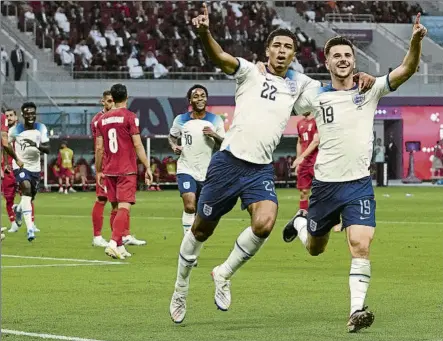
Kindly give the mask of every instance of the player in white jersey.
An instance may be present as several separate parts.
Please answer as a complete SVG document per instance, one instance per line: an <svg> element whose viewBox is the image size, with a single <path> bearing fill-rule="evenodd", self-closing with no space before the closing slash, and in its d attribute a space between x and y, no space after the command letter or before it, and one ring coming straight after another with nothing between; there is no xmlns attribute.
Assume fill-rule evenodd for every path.
<svg viewBox="0 0 443 341"><path fill-rule="evenodd" d="M35 239L35 234L34 225L32 221L32 203L38 190L38 186L40 181L41 164L40 157L41 153L49 154L49 140L46 125L36 122L36 105L32 102L27 102L22 105L21 109L24 120L24 123L19 123L9 130L9 140L14 143L17 156L24 164L22 169L18 167L16 163L13 163L13 169L16 180L19 185L22 195L20 203L15 210L17 223L20 225L22 217L27 227L27 238L29 242Z"/></svg>
<svg viewBox="0 0 443 341"><path fill-rule="evenodd" d="M208 96L207 90L203 85L196 84L189 89L187 95L188 101L192 108L192 111L181 114L176 117L170 130L169 142L175 154L180 155L177 167L177 181L184 208L182 218L182 223L184 234L190 229L194 222L198 198L205 180L207 171L214 149L219 148L223 140L225 134L224 127L224 123L220 116L214 114L206 111L206 107Z"/></svg>
<svg viewBox="0 0 443 341"><path fill-rule="evenodd" d="M251 218L251 225L244 230L237 239L231 253L226 261L213 269L212 275L215 286L215 304L221 311L227 311L231 303L230 278L239 268L258 252L272 231L277 214L278 202L274 187L273 152L278 144L297 99L302 92L312 87L318 88L321 84L302 74L296 73L293 80L287 77L288 68L295 54L296 38L291 31L283 29L274 30L269 36L266 43L266 53L268 57L268 74L262 74L255 65L241 58L236 58L224 52L209 32L209 19L206 4L202 3L204 14L193 19L206 52L212 61L226 73L234 76L236 80L236 107L233 122L225 137L219 152L215 153L211 160L204 185L198 202L197 215L190 232L185 234L180 250L176 283L170 306L170 316L175 323L182 323L186 314L186 302L189 286L190 273L204 243L212 234L222 216L230 211L236 204L239 197L242 202L242 208L248 210Z"/></svg>
<svg viewBox="0 0 443 341"><path fill-rule="evenodd" d="M349 249L352 257L349 279L351 302L350 316L347 326L349 332L356 332L360 329L370 327L374 320L374 314L365 308L365 299L371 275L369 255L370 244L373 239L375 230L375 199L369 169L372 152L374 114L380 98L395 90L415 73L419 65L421 52L421 42L426 33L426 28L420 24L420 15L417 15L408 52L401 65L387 75L378 78L370 91L365 94L359 93L352 79L352 71L355 67L355 56L352 43L344 37L336 37L329 40L325 46L326 65L331 75L333 83L318 90L308 90L297 102L295 108L297 112L312 111L315 116L320 138L319 151L315 166L315 172L308 212L300 210L287 225L284 232L286 236L292 232L294 238L298 236L311 255L317 256L324 252L328 242L330 229L342 219L342 228L346 230Z"/></svg>

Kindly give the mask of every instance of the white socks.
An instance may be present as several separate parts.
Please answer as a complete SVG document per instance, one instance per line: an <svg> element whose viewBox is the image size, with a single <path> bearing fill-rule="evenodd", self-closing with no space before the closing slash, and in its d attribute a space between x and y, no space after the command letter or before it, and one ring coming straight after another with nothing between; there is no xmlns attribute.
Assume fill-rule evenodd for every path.
<svg viewBox="0 0 443 341"><path fill-rule="evenodd" d="M21 199L20 205L19 205L28 231L33 229L34 223L33 225L32 218L32 205L31 200L33 199L29 196L25 196L23 195Z"/></svg>
<svg viewBox="0 0 443 341"><path fill-rule="evenodd" d="M298 233L298 237L305 247L306 247L308 238L307 225L307 219L303 217L297 217L294 221L294 228L296 229Z"/></svg>
<svg viewBox="0 0 443 341"><path fill-rule="evenodd" d="M181 244L178 265L176 284L175 286L177 291L186 291L187 293L189 282L190 274L195 262L199 256L201 248L203 243L196 240L194 235L193 235L192 231L188 231L184 236Z"/></svg>
<svg viewBox="0 0 443 341"><path fill-rule="evenodd" d="M267 239L258 237L254 234L251 227L248 227L240 234L235 243L234 248L229 256L225 262L219 267L218 272L223 278L228 279L246 262L253 256L256 254L263 244Z"/></svg>
<svg viewBox="0 0 443 341"><path fill-rule="evenodd" d="M349 279L349 283L351 299L351 309L350 314L352 315L355 311L363 309L365 299L369 286L371 271L370 261L368 259L358 258L353 258L351 264Z"/></svg>
<svg viewBox="0 0 443 341"><path fill-rule="evenodd" d="M186 234L186 232L190 230L194 222L195 218L195 214L193 212L192 214L184 212L183 210L182 221L182 227L183 225L184 234Z"/></svg>

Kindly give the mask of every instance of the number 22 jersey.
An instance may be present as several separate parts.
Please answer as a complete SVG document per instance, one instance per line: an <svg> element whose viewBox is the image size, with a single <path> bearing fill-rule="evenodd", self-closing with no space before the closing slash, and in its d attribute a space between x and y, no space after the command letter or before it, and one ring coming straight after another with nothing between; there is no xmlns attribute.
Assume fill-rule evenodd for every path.
<svg viewBox="0 0 443 341"><path fill-rule="evenodd" d="M106 156L106 163L103 164L103 174L110 176L119 176L124 175L137 174L137 158L132 138L133 135L139 135L139 121L136 115L132 112L125 108L117 108L109 111L101 116L95 123L96 127L97 137L103 137L104 153Z"/></svg>
<svg viewBox="0 0 443 341"><path fill-rule="evenodd" d="M181 137L182 152L177 163L177 174L186 174L190 175L197 181L205 181L207 170L210 162L215 144L214 139L203 134L204 127L209 127L222 138L225 134L224 123L220 116L207 112L202 119L192 119L191 112L178 115L174 120L173 125L170 130L170 135L177 138Z"/></svg>

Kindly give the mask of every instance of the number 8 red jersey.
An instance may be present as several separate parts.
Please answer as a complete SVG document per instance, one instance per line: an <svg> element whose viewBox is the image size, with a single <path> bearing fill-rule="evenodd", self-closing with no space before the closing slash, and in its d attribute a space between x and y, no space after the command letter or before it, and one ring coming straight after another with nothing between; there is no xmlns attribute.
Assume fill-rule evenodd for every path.
<svg viewBox="0 0 443 341"><path fill-rule="evenodd" d="M132 174L137 174L137 158L132 139L132 136L139 134L139 120L135 114L125 108L119 108L111 110L103 115L96 122L96 127L97 137L102 136L106 158L106 162L103 166L103 175L116 176Z"/></svg>

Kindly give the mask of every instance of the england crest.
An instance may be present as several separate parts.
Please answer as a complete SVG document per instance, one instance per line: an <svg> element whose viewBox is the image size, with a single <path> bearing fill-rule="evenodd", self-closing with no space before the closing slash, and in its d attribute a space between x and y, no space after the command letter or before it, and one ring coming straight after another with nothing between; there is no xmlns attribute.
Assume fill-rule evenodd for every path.
<svg viewBox="0 0 443 341"><path fill-rule="evenodd" d="M203 212L206 216L210 216L212 212L212 207L211 207L206 204L204 204L203 208Z"/></svg>
<svg viewBox="0 0 443 341"><path fill-rule="evenodd" d="M296 85L296 81L292 80L291 80L287 78L286 81L286 83L291 93L296 93L297 86Z"/></svg>
<svg viewBox="0 0 443 341"><path fill-rule="evenodd" d="M357 94L353 96L353 103L357 105L357 106L361 106L364 103L365 99L365 94Z"/></svg>
<svg viewBox="0 0 443 341"><path fill-rule="evenodd" d="M184 189L189 189L190 187L190 182L188 181L184 182L183 185Z"/></svg>

